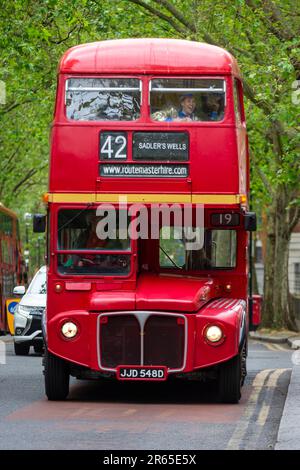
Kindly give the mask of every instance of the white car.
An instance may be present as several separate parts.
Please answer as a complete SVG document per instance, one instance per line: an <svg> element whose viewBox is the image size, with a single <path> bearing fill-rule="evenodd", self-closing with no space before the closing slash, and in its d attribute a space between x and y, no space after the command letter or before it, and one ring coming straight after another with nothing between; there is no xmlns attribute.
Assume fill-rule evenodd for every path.
<svg viewBox="0 0 300 470"><path fill-rule="evenodd" d="M26 293L25 292L25 286L18 286L14 288L14 294L23 296L15 311L14 318L14 329L15 333L14 338L14 347L16 355L28 355L31 346L33 346L36 353L41 353L43 350L43 346L42 325L41 327L42 318L46 305L46 266L41 267L32 280Z"/></svg>

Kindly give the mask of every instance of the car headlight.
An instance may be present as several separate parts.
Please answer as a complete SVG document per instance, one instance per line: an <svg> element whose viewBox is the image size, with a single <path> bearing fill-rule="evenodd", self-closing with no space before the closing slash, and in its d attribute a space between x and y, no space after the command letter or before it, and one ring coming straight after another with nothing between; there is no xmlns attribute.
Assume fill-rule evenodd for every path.
<svg viewBox="0 0 300 470"><path fill-rule="evenodd" d="M216 343L220 341L223 337L223 333L222 329L219 326L213 325L209 326L208 326L205 331L205 336L208 341L212 343Z"/></svg>
<svg viewBox="0 0 300 470"><path fill-rule="evenodd" d="M17 308L16 309L15 314L22 316L27 319L31 313L32 309L31 307L24 306L19 304Z"/></svg>
<svg viewBox="0 0 300 470"><path fill-rule="evenodd" d="M78 328L76 324L70 321L64 323L61 328L62 335L67 339L71 339L75 337L76 336L78 332Z"/></svg>
<svg viewBox="0 0 300 470"><path fill-rule="evenodd" d="M17 333L17 328L18 329L21 329L22 332L26 326L27 325L30 318L30 308L21 306L19 303L15 310L14 317L14 328Z"/></svg>

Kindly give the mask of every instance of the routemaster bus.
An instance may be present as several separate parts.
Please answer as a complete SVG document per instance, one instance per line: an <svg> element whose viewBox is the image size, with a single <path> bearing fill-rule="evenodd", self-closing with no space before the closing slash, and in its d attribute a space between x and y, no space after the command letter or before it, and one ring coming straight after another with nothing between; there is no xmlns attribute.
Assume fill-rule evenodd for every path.
<svg viewBox="0 0 300 470"><path fill-rule="evenodd" d="M20 238L19 229L17 216L14 212L7 208L0 202L0 334L4 334L9 331L9 328L6 305L6 300L12 296L14 286L22 282L22 275L23 269Z"/></svg>
<svg viewBox="0 0 300 470"><path fill-rule="evenodd" d="M46 195L48 243L48 283L47 306L43 324L46 349L44 364L46 394L51 401L65 399L69 392L69 377L86 378L109 377L113 380L162 381L170 377L214 380L221 402L237 403L246 374L247 339L250 317L248 284L249 276L248 232L256 229L255 213L249 212L249 161L241 75L236 60L226 51L218 47L190 41L165 39L130 39L98 42L73 47L64 54L59 65L57 94L51 140L49 191ZM34 220L36 232L44 230L44 217L38 214Z"/></svg>

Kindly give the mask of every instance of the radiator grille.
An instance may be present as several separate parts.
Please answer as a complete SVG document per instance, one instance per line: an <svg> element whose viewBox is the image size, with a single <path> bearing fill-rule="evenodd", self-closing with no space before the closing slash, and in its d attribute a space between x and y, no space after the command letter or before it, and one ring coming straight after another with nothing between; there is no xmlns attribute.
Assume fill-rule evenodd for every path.
<svg viewBox="0 0 300 470"><path fill-rule="evenodd" d="M114 368L121 364L139 365L141 356L140 328L138 320L133 315L112 315L107 317L107 323L101 324L100 333L101 362L104 367L110 368Z"/></svg>
<svg viewBox="0 0 300 470"><path fill-rule="evenodd" d="M141 316L141 321L133 314L109 314L102 316L100 323L100 365L105 368L114 369L120 365L162 365L175 370L184 368L185 332L185 323L182 316L164 314L147 314L146 320Z"/></svg>
<svg viewBox="0 0 300 470"><path fill-rule="evenodd" d="M181 368L184 354L184 324L178 322L178 317L166 316L156 316L152 315L147 321L145 325L144 346L144 365L164 365L173 369Z"/></svg>

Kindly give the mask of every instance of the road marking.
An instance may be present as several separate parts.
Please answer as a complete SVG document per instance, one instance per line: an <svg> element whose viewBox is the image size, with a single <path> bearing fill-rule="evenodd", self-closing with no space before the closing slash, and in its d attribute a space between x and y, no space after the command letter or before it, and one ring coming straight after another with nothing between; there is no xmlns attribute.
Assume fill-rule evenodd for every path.
<svg viewBox="0 0 300 470"><path fill-rule="evenodd" d="M264 426L267 420L270 410L270 405L263 404L261 408L261 410L258 417L257 421L260 426Z"/></svg>
<svg viewBox="0 0 300 470"><path fill-rule="evenodd" d="M122 415L125 416L129 416L135 414L137 410L133 408L132 409L128 409L123 412Z"/></svg>
<svg viewBox="0 0 300 470"><path fill-rule="evenodd" d="M277 347L277 349L283 351L287 352L290 350L288 348L278 344L276 345Z"/></svg>
<svg viewBox="0 0 300 470"><path fill-rule="evenodd" d="M158 417L161 418L166 418L170 416L174 413L174 410L172 409L168 410L166 410L160 413L159 413Z"/></svg>
<svg viewBox="0 0 300 470"><path fill-rule="evenodd" d="M267 348L268 349L272 351L276 351L278 350L275 346L274 344L267 343L265 344Z"/></svg>
<svg viewBox="0 0 300 470"><path fill-rule="evenodd" d="M273 388L273 389L277 386L279 378L287 369L278 369L270 375L266 384L266 387ZM267 420L270 410L270 404L266 404L264 403L259 414L257 421L260 426L264 426ZM274 391L274 389L271 393L271 397L269 397L269 402L272 398Z"/></svg>
<svg viewBox="0 0 300 470"><path fill-rule="evenodd" d="M267 383L266 384L267 387L276 387L277 383L278 380L281 374L287 370L286 368L284 369L278 369L273 372L268 379Z"/></svg>
<svg viewBox="0 0 300 470"><path fill-rule="evenodd" d="M265 380L268 374L274 370L272 369L265 369L261 371L255 376L255 377L252 384L253 387L260 387L263 385L264 385Z"/></svg>
<svg viewBox="0 0 300 470"><path fill-rule="evenodd" d="M239 445L243 438L246 433L251 417L255 411L258 399L264 385L266 379L273 370L271 369L265 369L257 374L252 384L253 390L250 396L244 413L231 438L228 443L227 448L229 450L235 450L239 448Z"/></svg>
<svg viewBox="0 0 300 470"><path fill-rule="evenodd" d="M268 405L265 401L264 397L259 414L257 418L254 422L254 424L258 424L261 429L265 424L269 415L271 407L271 402L274 391L278 383L278 381L281 375L289 369L277 369L275 370L267 369L257 374L252 384L254 389L250 396L246 409L241 419L242 421L238 424L227 446L227 449L239 449L239 446L246 434L248 428L251 422L251 418L255 412L259 396L263 388L267 389L271 389L271 393L269 392L266 398L268 398ZM257 435L257 442L259 438L259 434Z"/></svg>
<svg viewBox="0 0 300 470"><path fill-rule="evenodd" d="M288 351L288 349L279 344L271 343L273 344L269 343L264 343L265 347L270 350L273 351Z"/></svg>

